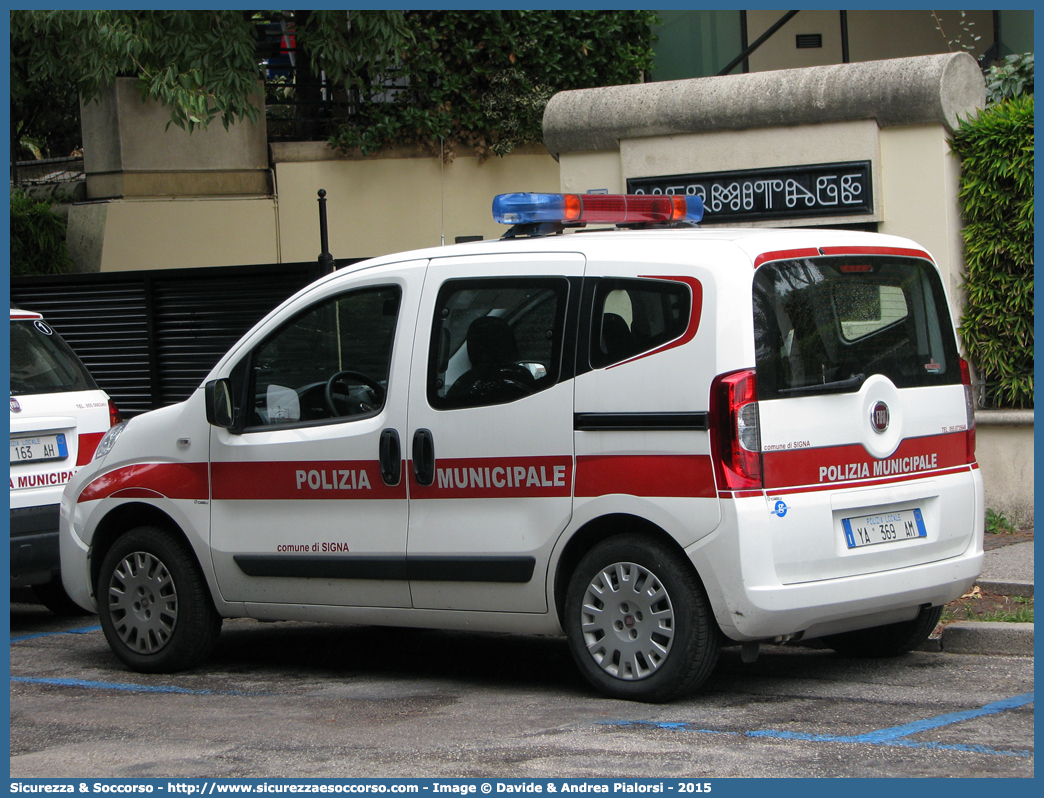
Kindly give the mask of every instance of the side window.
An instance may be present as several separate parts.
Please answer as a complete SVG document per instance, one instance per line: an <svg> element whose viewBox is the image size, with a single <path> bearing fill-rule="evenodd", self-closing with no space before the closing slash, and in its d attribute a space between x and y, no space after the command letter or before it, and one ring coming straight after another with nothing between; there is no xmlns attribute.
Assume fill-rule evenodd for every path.
<svg viewBox="0 0 1044 798"><path fill-rule="evenodd" d="M595 292L590 359L593 368L604 368L660 346L682 335L688 326L691 307L691 295L685 286L675 282L659 280L625 279L606 279L600 281Z"/></svg>
<svg viewBox="0 0 1044 798"><path fill-rule="evenodd" d="M258 346L250 356L251 370L244 381L248 381L246 428L259 428L347 419L374 414L384 407L395 329L401 290L396 286L383 286L349 293L330 298L296 316ZM232 379L242 373L237 366Z"/></svg>
<svg viewBox="0 0 1044 798"><path fill-rule="evenodd" d="M443 285L437 300L428 365L427 392L430 405L438 410L500 404L518 400L554 385L558 379L569 282L559 278L511 278L480 280L452 280Z"/></svg>

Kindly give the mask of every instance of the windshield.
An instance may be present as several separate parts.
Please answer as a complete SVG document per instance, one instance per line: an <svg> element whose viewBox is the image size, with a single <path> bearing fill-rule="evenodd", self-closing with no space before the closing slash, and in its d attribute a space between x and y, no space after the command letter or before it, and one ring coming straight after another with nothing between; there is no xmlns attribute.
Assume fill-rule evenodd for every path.
<svg viewBox="0 0 1044 798"><path fill-rule="evenodd" d="M10 395L40 394L92 390L96 390L97 386L77 357L63 340L42 320L11 321L10 356Z"/></svg>
<svg viewBox="0 0 1044 798"><path fill-rule="evenodd" d="M959 383L961 379L958 355L939 275L929 263L918 259L877 256L847 256L784 261L761 266L755 274L753 292L756 353L759 398L769 399L818 393L856 391L871 374L885 375L899 388Z"/></svg>

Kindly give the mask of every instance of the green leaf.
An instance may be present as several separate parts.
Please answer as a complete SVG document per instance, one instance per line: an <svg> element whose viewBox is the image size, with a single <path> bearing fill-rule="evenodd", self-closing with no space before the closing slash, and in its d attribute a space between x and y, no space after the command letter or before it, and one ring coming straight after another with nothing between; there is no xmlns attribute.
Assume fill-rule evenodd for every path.
<svg viewBox="0 0 1044 798"><path fill-rule="evenodd" d="M961 159L962 175L958 194L965 225L962 235L965 243L965 283L966 303L959 330L965 349L985 382L988 406L1033 407L1034 297L1033 151L1034 119L1032 94L1025 94L993 104L974 119L962 121L951 142L952 149Z"/></svg>

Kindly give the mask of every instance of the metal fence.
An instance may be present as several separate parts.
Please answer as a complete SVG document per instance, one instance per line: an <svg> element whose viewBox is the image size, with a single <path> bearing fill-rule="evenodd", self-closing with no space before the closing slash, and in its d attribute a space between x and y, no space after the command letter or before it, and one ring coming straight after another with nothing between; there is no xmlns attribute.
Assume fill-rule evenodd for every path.
<svg viewBox="0 0 1044 798"><path fill-rule="evenodd" d="M100 385L115 401L126 417L184 400L196 389L221 356L253 325L289 296L321 276L321 266L313 262L11 278L11 305L41 313L73 348ZM348 265L356 260L339 260L337 266Z"/></svg>
<svg viewBox="0 0 1044 798"><path fill-rule="evenodd" d="M84 178L84 160L82 155L77 157L34 160L13 162L11 166L11 185L27 185L63 183L75 181Z"/></svg>

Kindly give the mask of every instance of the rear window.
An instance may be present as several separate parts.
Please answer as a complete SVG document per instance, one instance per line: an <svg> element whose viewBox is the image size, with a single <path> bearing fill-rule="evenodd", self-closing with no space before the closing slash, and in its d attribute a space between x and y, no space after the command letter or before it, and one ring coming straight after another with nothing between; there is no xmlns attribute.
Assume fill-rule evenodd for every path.
<svg viewBox="0 0 1044 798"><path fill-rule="evenodd" d="M899 388L959 383L961 379L958 355L945 298L937 271L926 260L872 256L849 256L782 261L761 266L754 275L753 300L759 399L770 399L809 394L857 390L866 378L876 373L886 376Z"/></svg>
<svg viewBox="0 0 1044 798"><path fill-rule="evenodd" d="M97 386L68 345L42 320L11 321L10 354L10 390L12 395L40 394L92 390L96 390Z"/></svg>

